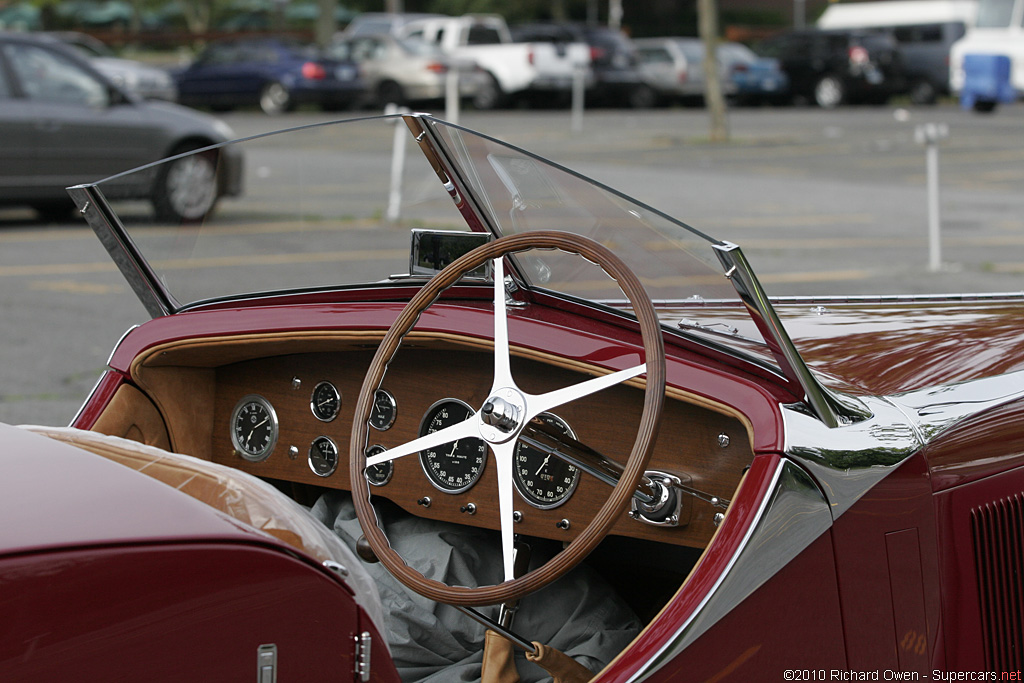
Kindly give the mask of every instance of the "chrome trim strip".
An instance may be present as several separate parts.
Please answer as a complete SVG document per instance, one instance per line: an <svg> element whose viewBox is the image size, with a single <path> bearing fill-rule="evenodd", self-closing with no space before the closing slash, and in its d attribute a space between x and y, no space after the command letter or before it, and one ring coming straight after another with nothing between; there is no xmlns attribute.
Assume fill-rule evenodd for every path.
<svg viewBox="0 0 1024 683"><path fill-rule="evenodd" d="M139 325L135 324L128 328L121 336L112 349L107 360L107 366L112 369L112 364L113 358L120 346L125 340Z"/></svg>
<svg viewBox="0 0 1024 683"><path fill-rule="evenodd" d="M164 286L156 273L152 270L110 206L97 184L71 186L67 191L134 292L151 316L155 318L172 313L181 306Z"/></svg>
<svg viewBox="0 0 1024 683"><path fill-rule="evenodd" d="M106 372L100 374L89 393L85 401L82 403L74 416L66 426L69 428L73 427L78 421L84 411L86 406L90 404L106 374Z"/></svg>
<svg viewBox="0 0 1024 683"><path fill-rule="evenodd" d="M686 621L648 662L628 680L633 682L646 680L685 649L832 526L832 520L825 498L808 473L795 463L783 458L773 476L771 487L744 538L727 566L703 600Z"/></svg>

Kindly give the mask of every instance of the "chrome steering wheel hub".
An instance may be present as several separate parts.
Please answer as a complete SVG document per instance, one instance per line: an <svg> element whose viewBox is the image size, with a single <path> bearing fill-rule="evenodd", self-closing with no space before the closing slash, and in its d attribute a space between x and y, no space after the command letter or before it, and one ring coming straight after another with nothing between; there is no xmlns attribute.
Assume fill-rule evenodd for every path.
<svg viewBox="0 0 1024 683"><path fill-rule="evenodd" d="M504 443L517 436L525 422L524 417L526 413L526 402L524 397L517 389L507 387L495 391L485 402L480 410L481 426L480 431L484 439L491 443Z"/></svg>

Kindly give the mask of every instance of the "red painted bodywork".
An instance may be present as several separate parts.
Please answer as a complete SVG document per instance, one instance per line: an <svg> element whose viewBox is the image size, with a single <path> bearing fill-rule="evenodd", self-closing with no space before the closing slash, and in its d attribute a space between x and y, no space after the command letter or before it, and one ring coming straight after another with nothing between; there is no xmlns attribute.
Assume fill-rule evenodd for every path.
<svg viewBox="0 0 1024 683"><path fill-rule="evenodd" d="M829 530L660 671L650 680L776 680L789 668L929 670L984 668L972 558L957 550L970 542L966 511L1009 489L1024 489L1024 402L992 409L940 434L928 449L911 457L839 518ZM241 564L267 562L267 577L260 589L288 599L266 604L267 624L285 623L297 613L291 601L315 600L318 592L345 594L339 582L283 552L275 544L201 508L159 484L133 480L120 501L106 489L125 477L147 479L112 465L88 464L89 475L70 460L58 465L70 478L105 483L81 488L100 498L90 516L77 519L70 508L54 515L68 524L29 521L21 528L0 533L0 542L19 556L1 561L30 576L43 572L43 557L101 575L161 566L163 586L150 608L161 615L149 636L187 616L175 612L170 587L215 606L236 599L221 597L226 585L204 585L195 571L166 572L179 558L215 563L207 574L227 576ZM864 393L888 393L989 376L1024 368L1022 343L1011 326L1020 304L988 303L983 305L829 304L826 316L796 307L780 310L800 351L832 384ZM767 492L785 443L780 404L795 400L785 382L757 366L711 353L697 354L691 342L667 336L668 384L733 408L750 422L756 456L727 520L680 592L637 640L597 680L624 681L652 660L700 606L731 562ZM142 352L173 340L317 330L386 330L402 309L400 301L328 302L324 294L269 299L247 307L220 304L147 322L126 335L75 426L88 427L129 374L132 361ZM639 362L641 344L635 330L604 314L588 315L584 306L556 308L534 302L509 314L510 343L616 371ZM423 315L416 328L490 340L494 330L490 303L476 295L438 302ZM251 667L259 637L246 629L262 620L250 618L238 634L237 666ZM229 610L208 613L196 606L204 634L231 632ZM16 489L37 490L52 479L52 470L26 467L24 476L38 479L8 483ZM113 598L118 582L111 582L109 610L96 617L115 625L128 619ZM737 309L703 307L702 322L734 319ZM310 643L281 640L301 659L317 660ZM253 596L258 581L235 582L239 604ZM332 626L331 630L351 635L363 617L351 603L352 627ZM71 489L53 492L55 500L76 500ZM315 628L337 616L335 604ZM7 658L24 657L25 647L8 651ZM68 453L45 458L49 469ZM96 605L81 603L77 610L93 614ZM136 663L140 666L158 656L150 651ZM24 452L38 451L38 442L21 446ZM391 670L373 667L386 680ZM399 294L392 288L376 296Z"/></svg>
<svg viewBox="0 0 1024 683"><path fill-rule="evenodd" d="M354 638L365 629L373 633L378 657L375 681L398 680L377 631L355 602L352 591L337 576L271 538L156 480L90 453L17 428L0 426L5 474L0 487L0 614L0 669L3 681L200 680L251 680L256 676L258 646L271 643L278 647L278 680L345 680L353 668Z"/></svg>

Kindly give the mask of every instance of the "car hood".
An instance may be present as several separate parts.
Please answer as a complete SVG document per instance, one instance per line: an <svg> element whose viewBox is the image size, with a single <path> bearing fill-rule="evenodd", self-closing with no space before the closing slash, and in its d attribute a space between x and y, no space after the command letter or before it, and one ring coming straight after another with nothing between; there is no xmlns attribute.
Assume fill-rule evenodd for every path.
<svg viewBox="0 0 1024 683"><path fill-rule="evenodd" d="M1024 369L1024 336L1020 331L1020 321L1024 313L1024 300L1017 294L982 296L936 296L912 298L830 299L775 299L774 307L804 361L824 380L842 391L874 395L889 395L990 377ZM735 305L703 306L697 307L674 307L662 315L676 317L682 327L709 337L741 338L753 332L748 314Z"/></svg>

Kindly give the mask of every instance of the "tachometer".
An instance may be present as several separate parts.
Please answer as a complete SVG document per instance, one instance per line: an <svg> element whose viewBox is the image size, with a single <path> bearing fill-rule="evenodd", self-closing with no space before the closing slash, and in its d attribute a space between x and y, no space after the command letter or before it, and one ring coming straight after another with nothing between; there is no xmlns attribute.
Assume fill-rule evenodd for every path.
<svg viewBox="0 0 1024 683"><path fill-rule="evenodd" d="M468 489L475 484L482 474L486 460L488 448L484 441L478 438L463 438L456 441L421 451L420 456L421 465L431 483L440 490L449 493L459 493ZM475 413L468 404L456 399L444 399L431 406L426 413L421 423L420 436L432 433L463 421Z"/></svg>
<svg viewBox="0 0 1024 683"><path fill-rule="evenodd" d="M530 505L542 509L556 508L566 502L573 492L579 480L579 469L554 455L538 450L520 441L516 444L514 460L514 485L521 495ZM549 426L575 439L575 434L564 420L550 413L542 413L536 417Z"/></svg>
<svg viewBox="0 0 1024 683"><path fill-rule="evenodd" d="M262 461L270 455L278 439L279 427L277 416L271 404L261 396L253 394L243 397L236 405L231 416L231 440L236 452L243 458L252 462Z"/></svg>

